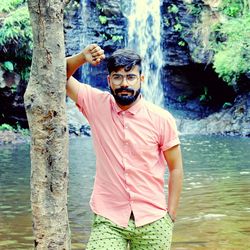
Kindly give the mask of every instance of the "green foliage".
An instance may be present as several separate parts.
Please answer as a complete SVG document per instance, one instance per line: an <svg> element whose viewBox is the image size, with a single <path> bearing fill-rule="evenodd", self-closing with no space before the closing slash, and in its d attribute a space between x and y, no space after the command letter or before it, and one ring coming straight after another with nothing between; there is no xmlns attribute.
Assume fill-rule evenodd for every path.
<svg viewBox="0 0 250 250"><path fill-rule="evenodd" d="M170 22L168 18L166 17L163 18L164 22L164 25L168 27L170 26Z"/></svg>
<svg viewBox="0 0 250 250"><path fill-rule="evenodd" d="M29 129L23 129L18 122L17 122L15 126L11 126L11 125L5 123L0 125L0 131L11 131L17 133L19 133L24 136L29 136L30 134L30 133Z"/></svg>
<svg viewBox="0 0 250 250"><path fill-rule="evenodd" d="M14 129L11 125L5 123L1 125L0 126L0 131L14 131Z"/></svg>
<svg viewBox="0 0 250 250"><path fill-rule="evenodd" d="M108 40L108 37L106 33L102 33L101 36L104 40Z"/></svg>
<svg viewBox="0 0 250 250"><path fill-rule="evenodd" d="M199 101L204 103L209 101L213 98L209 95L208 90L208 89L205 85L205 87L203 87L203 92L200 96Z"/></svg>
<svg viewBox="0 0 250 250"><path fill-rule="evenodd" d="M16 125L15 132L19 133L24 136L29 136L30 134L30 133L29 129L25 129L21 127L19 123L17 121Z"/></svg>
<svg viewBox="0 0 250 250"><path fill-rule="evenodd" d="M223 104L223 108L226 108L224 109L231 107L232 107L232 103L228 102L226 102Z"/></svg>
<svg viewBox="0 0 250 250"><path fill-rule="evenodd" d="M7 71L12 72L14 71L14 67L13 63L9 61L5 61L2 65L2 68Z"/></svg>
<svg viewBox="0 0 250 250"><path fill-rule="evenodd" d="M21 79L27 82L28 82L30 76L30 72L31 68L29 67L27 67L23 69L20 74L21 75Z"/></svg>
<svg viewBox="0 0 250 250"><path fill-rule="evenodd" d="M69 2L65 4L64 10L64 14L68 14L68 12L72 10L74 11L80 8L80 5L79 0L70 0Z"/></svg>
<svg viewBox="0 0 250 250"><path fill-rule="evenodd" d="M0 16L2 17L0 20L0 55L1 53L0 61L3 61L2 68L7 71L11 72L15 71L21 75L21 79L28 82L31 61L32 59L32 49L33 45L32 38L32 31L29 18L29 14L27 5L25 0L1 0L0 9ZM10 90L14 93L17 89L17 85L12 85Z"/></svg>
<svg viewBox="0 0 250 250"><path fill-rule="evenodd" d="M117 42L115 41L121 42L122 39L123 41L123 36L119 35L111 35L112 39L113 42Z"/></svg>
<svg viewBox="0 0 250 250"><path fill-rule="evenodd" d="M106 24L108 21L106 16L100 15L99 16L99 20L102 25Z"/></svg>
<svg viewBox="0 0 250 250"><path fill-rule="evenodd" d="M180 102L186 102L187 100L187 95L182 95L178 96L178 99L176 99Z"/></svg>
<svg viewBox="0 0 250 250"><path fill-rule="evenodd" d="M17 85L15 84L16 85L12 85L11 88L11 92L14 93L17 91Z"/></svg>
<svg viewBox="0 0 250 250"><path fill-rule="evenodd" d="M8 49L14 49L14 56L23 60L27 61L31 61L32 57L32 30L30 25L29 14L28 9L26 5L24 5L12 11L4 20L0 29L0 50L6 51L8 47Z"/></svg>
<svg viewBox="0 0 250 250"><path fill-rule="evenodd" d="M168 12L170 13L177 14L179 11L179 9L177 5L173 4L171 4L168 8Z"/></svg>
<svg viewBox="0 0 250 250"><path fill-rule="evenodd" d="M9 12L14 10L18 7L25 2L27 1L23 0L1 0L0 9L0 13L9 13Z"/></svg>
<svg viewBox="0 0 250 250"><path fill-rule="evenodd" d="M99 11L103 12L103 8L104 9L102 5L98 3L97 2L96 6Z"/></svg>
<svg viewBox="0 0 250 250"><path fill-rule="evenodd" d="M80 7L80 3L78 1L74 1L72 5L72 8L75 9L79 9Z"/></svg>
<svg viewBox="0 0 250 250"><path fill-rule="evenodd" d="M243 11L243 4L242 0L223 0L220 7L222 11L225 15L227 15L231 17L236 17L240 15L242 15Z"/></svg>
<svg viewBox="0 0 250 250"><path fill-rule="evenodd" d="M197 16L201 13L202 9L202 4L198 3L190 3L192 4L188 4L186 5L187 9L187 12L195 16Z"/></svg>
<svg viewBox="0 0 250 250"><path fill-rule="evenodd" d="M179 41L178 44L179 46L183 47L187 44L183 41Z"/></svg>
<svg viewBox="0 0 250 250"><path fill-rule="evenodd" d="M233 18L222 24L219 29L219 33L221 37L224 37L224 40L212 44L215 51L214 60L214 68L220 77L229 84L236 84L238 77L242 74L250 71L250 14L237 18Z"/></svg>
<svg viewBox="0 0 250 250"><path fill-rule="evenodd" d="M174 30L177 32L181 32L183 29L183 27L180 23L176 23L174 26Z"/></svg>

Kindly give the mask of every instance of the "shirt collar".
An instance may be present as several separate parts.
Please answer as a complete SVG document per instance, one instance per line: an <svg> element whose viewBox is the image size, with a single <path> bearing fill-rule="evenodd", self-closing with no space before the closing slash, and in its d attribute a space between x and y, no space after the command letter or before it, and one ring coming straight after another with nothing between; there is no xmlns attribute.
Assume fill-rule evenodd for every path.
<svg viewBox="0 0 250 250"><path fill-rule="evenodd" d="M132 105L129 109L125 110L122 110L117 104L113 96L111 94L111 103L114 111L118 113L116 114L119 114L123 112L132 114L133 115L134 115L142 108L144 100L141 94L138 98L139 98L139 99L136 104Z"/></svg>

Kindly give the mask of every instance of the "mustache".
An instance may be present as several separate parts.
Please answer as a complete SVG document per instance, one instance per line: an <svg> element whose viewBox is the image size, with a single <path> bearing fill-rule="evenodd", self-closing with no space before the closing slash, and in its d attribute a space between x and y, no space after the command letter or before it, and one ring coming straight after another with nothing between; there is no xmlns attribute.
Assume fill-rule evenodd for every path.
<svg viewBox="0 0 250 250"><path fill-rule="evenodd" d="M117 94L123 91L126 91L132 94L134 94L134 90L131 88L122 87L120 88L115 90L115 94Z"/></svg>

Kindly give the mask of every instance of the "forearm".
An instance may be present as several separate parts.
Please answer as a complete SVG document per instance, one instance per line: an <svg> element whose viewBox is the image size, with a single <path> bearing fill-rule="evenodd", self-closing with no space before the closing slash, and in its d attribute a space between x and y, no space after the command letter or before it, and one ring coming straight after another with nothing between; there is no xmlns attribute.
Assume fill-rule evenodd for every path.
<svg viewBox="0 0 250 250"><path fill-rule="evenodd" d="M85 57L83 53L84 52L81 52L73 56L71 56L66 58L67 66L67 79L74 74L74 73L79 67L85 63L86 63Z"/></svg>
<svg viewBox="0 0 250 250"><path fill-rule="evenodd" d="M183 170L181 165L180 167L172 169L170 172L168 184L168 211L172 218L173 219L177 218L176 217L177 210L179 203L180 196L182 188L183 178Z"/></svg>

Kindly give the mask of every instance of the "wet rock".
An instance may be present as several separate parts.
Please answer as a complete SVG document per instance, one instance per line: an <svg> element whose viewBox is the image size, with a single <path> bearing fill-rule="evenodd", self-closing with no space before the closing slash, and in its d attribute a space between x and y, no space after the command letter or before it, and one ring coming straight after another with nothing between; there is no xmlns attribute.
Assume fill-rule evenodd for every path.
<svg viewBox="0 0 250 250"><path fill-rule="evenodd" d="M14 144L25 143L30 141L30 137L28 136L24 136L23 134L12 131L0 131L0 145L9 144Z"/></svg>
<svg viewBox="0 0 250 250"><path fill-rule="evenodd" d="M91 132L90 127L87 120L86 119L79 111L73 101L68 98L67 101L67 115L69 123L69 134L73 136L91 136Z"/></svg>
<svg viewBox="0 0 250 250"><path fill-rule="evenodd" d="M250 137L250 94L249 94L236 98L234 105L231 108L223 109L219 112L217 112L203 119L197 120L178 119L178 126L181 133L186 134L216 134L236 136L243 136Z"/></svg>

